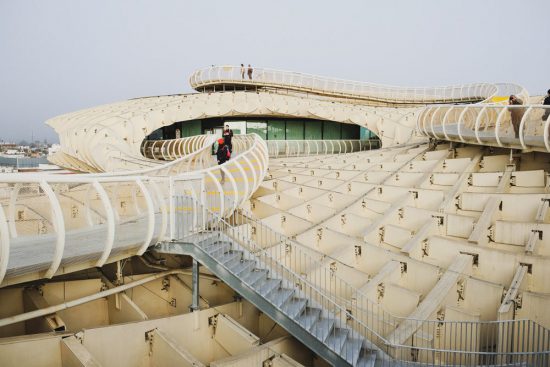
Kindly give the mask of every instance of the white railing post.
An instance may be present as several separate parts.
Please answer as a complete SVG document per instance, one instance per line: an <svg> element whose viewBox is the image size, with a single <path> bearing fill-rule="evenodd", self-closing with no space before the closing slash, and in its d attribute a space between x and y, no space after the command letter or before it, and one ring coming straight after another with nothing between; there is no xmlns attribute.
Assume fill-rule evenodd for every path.
<svg viewBox="0 0 550 367"><path fill-rule="evenodd" d="M52 211L52 221L56 235L56 241L54 253L52 261L44 276L46 278L52 278L59 268L63 255L65 244L65 225L62 210L59 202L50 185L46 182L45 178L40 181L40 186L45 194L49 199Z"/></svg>
<svg viewBox="0 0 550 367"><path fill-rule="evenodd" d="M550 152L550 141L549 137L550 133L549 131L550 127L550 115L549 115L546 120L543 127L544 131L543 130L544 143L547 151ZM546 111L550 113L550 108L545 110Z"/></svg>
<svg viewBox="0 0 550 367"><path fill-rule="evenodd" d="M504 117L507 112L507 108L502 108L500 112L498 114L495 125L495 138L498 145L502 147L503 145L500 139L501 127L502 121Z"/></svg>
<svg viewBox="0 0 550 367"><path fill-rule="evenodd" d="M0 285L1 285L7 271L8 264L10 253L10 238L8 225L3 208L0 205Z"/></svg>
<svg viewBox="0 0 550 367"><path fill-rule="evenodd" d="M113 246L115 238L115 220L114 209L111 204L108 196L105 190L98 180L93 180L92 186L95 190L103 205L105 211L107 226L107 234L106 239L102 253L95 266L100 267L104 265L108 258Z"/></svg>
<svg viewBox="0 0 550 367"><path fill-rule="evenodd" d="M525 143L524 131L525 127L525 122L532 110L532 107L528 107L526 111L524 113L521 120L519 130L519 137L521 145L523 149L527 149L527 147ZM517 107L520 108L525 108L523 107Z"/></svg>
<svg viewBox="0 0 550 367"><path fill-rule="evenodd" d="M484 107L483 107L481 111L477 117L475 123L475 131L474 129L475 137L476 139L479 144L482 144L479 134L479 128L481 123L482 117L486 112L488 107L486 106Z"/></svg>
<svg viewBox="0 0 550 367"><path fill-rule="evenodd" d="M169 228L169 232L170 240L175 240L175 226L176 222L175 217L175 195L174 180L174 176L170 176L169 179L169 224L170 222Z"/></svg>
<svg viewBox="0 0 550 367"><path fill-rule="evenodd" d="M147 209L147 213L148 221L147 230L144 241L142 245L138 250L136 254L140 256L146 251L152 240L154 234L155 222L155 209L153 201L149 192L143 182L140 178L136 178L135 181L143 195L146 203Z"/></svg>

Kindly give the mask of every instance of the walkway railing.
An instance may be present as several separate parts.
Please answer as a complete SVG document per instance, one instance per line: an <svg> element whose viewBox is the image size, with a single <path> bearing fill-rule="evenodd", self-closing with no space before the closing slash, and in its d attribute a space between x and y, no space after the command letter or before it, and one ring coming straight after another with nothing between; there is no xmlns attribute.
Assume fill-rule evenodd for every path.
<svg viewBox="0 0 550 367"><path fill-rule="evenodd" d="M426 107L420 115L417 124L417 131L426 136L436 139L499 147L532 150L544 152L550 152L550 106L538 105L514 105L510 106L500 105L473 105L463 106L441 105Z"/></svg>
<svg viewBox="0 0 550 367"><path fill-rule="evenodd" d="M179 238L205 230L209 232L220 231L235 240L254 256L251 266L262 264L285 276L290 284L336 314L342 324L352 328L375 345L394 361L418 362L430 365L457 365L466 366L489 365L524 365L543 366L550 362L550 331L531 320L481 321L446 321L443 312L440 320L421 320L394 316L338 275L338 264L275 231L265 224L238 211L226 220L220 219L216 214L205 209L185 218L177 213L175 236ZM185 197L173 197L179 211L191 206L193 199ZM384 365L393 365L387 359Z"/></svg>
<svg viewBox="0 0 550 367"><path fill-rule="evenodd" d="M60 272L68 272L83 266L101 266L113 259L141 255L154 241L172 237L168 231L173 228L174 210L168 206L170 196L176 194L193 195L196 199L208 200L209 209L223 216L229 215L239 205L249 198L261 183L267 170L268 160L266 143L258 136L254 134L243 138L239 144L240 152L223 165L219 165L211 155L209 145L184 159L172 161L161 167L116 175L106 174L71 175L36 174L0 174L0 284L40 278L50 278Z"/></svg>
<svg viewBox="0 0 550 367"><path fill-rule="evenodd" d="M189 80L192 87L197 90L214 85L236 85L280 88L320 94L370 100L391 103L407 103L416 104L439 103L472 102L490 101L494 97L516 94L526 97L527 93L523 88L514 84L500 84L478 83L453 86L412 88L382 85L319 76L303 73L262 68L253 68L251 78L248 74L248 68L245 68L243 75L240 66L215 66L197 70L191 75Z"/></svg>
<svg viewBox="0 0 550 367"><path fill-rule="evenodd" d="M270 158L293 157L313 155L336 154L342 154L381 148L381 143L379 139L355 140L337 139L339 140L267 140L266 143ZM186 138L161 140L145 140L142 144L141 151L144 156L149 159L169 161L179 159L184 156L195 152L198 146L204 148L205 145L212 144L214 139L206 140L211 135L203 135ZM245 136L237 135L233 139L234 152L238 153L248 143Z"/></svg>
<svg viewBox="0 0 550 367"><path fill-rule="evenodd" d="M163 238L168 228L168 212L163 204L168 196L166 180L134 176L110 178L87 175L57 175L7 174L0 176L0 267L0 284L5 275L7 280L32 274L36 277L50 278L59 271L67 271L77 263L93 266L102 266L112 257L123 253L142 254L154 238Z"/></svg>
<svg viewBox="0 0 550 367"><path fill-rule="evenodd" d="M374 149L379 149L381 145L380 139L370 139L368 140L266 140L270 158L274 158L329 154L339 154L355 152Z"/></svg>
<svg viewBox="0 0 550 367"><path fill-rule="evenodd" d="M141 154L148 159L163 160L174 160L176 159L192 153L202 148L206 145L212 144L214 139L213 135L198 135L194 136L175 139L157 140L144 140L141 145Z"/></svg>

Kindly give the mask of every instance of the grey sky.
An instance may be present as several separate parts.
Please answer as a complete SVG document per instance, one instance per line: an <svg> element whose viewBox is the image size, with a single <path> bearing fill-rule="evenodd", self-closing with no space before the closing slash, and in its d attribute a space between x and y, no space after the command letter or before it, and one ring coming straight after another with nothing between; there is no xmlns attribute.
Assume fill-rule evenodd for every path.
<svg viewBox="0 0 550 367"><path fill-rule="evenodd" d="M140 96L189 92L187 78L194 69L210 65L250 63L254 66L278 68L365 81L407 86L443 85L482 81L495 82L513 82L523 85L533 94L543 94L550 86L550 0L518 1L457 1L295 1L160 1L0 0L0 138L14 140L36 138L58 140L53 130L44 125L44 121L56 115L96 105Z"/></svg>

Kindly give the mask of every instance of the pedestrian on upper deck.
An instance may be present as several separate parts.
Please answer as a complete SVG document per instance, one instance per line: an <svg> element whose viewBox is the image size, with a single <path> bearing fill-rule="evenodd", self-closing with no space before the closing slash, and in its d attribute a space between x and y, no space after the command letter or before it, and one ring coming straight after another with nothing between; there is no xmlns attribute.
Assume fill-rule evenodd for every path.
<svg viewBox="0 0 550 367"><path fill-rule="evenodd" d="M511 121L515 134L515 138L519 138L519 130L522 118L525 112L525 107L508 107L511 117ZM510 95L509 100L509 106L518 106L523 105L523 101L518 97L514 95Z"/></svg>
<svg viewBox="0 0 550 367"><path fill-rule="evenodd" d="M222 137L223 135L225 145L227 146L231 154L232 152L232 142L233 132L229 127L229 125L225 125L225 129L223 130Z"/></svg>
<svg viewBox="0 0 550 367"><path fill-rule="evenodd" d="M550 115L550 90L549 88L542 104L549 107L545 109L541 120L546 121Z"/></svg>
<svg viewBox="0 0 550 367"><path fill-rule="evenodd" d="M249 79L252 80L253 74L253 69L250 64L248 64L248 68L247 71Z"/></svg>
<svg viewBox="0 0 550 367"><path fill-rule="evenodd" d="M244 81L245 75L245 69L244 64L241 63L240 74L241 72L241 79L243 79Z"/></svg>

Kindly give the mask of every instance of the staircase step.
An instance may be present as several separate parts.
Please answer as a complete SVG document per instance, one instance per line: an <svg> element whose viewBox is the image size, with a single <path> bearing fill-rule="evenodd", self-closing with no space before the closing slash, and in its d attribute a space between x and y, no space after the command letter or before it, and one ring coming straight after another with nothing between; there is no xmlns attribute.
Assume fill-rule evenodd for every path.
<svg viewBox="0 0 550 367"><path fill-rule="evenodd" d="M296 321L301 325L307 330L309 331L314 323L318 320L321 314L321 309L317 308L307 307L305 309L300 316L296 318Z"/></svg>
<svg viewBox="0 0 550 367"><path fill-rule="evenodd" d="M227 267L229 267L234 263L240 262L242 258L242 252L240 251L231 250L230 252L223 254L215 256L216 260L218 260L219 263L223 264Z"/></svg>
<svg viewBox="0 0 550 367"><path fill-rule="evenodd" d="M229 252L231 249L231 243L226 241L215 241L217 242L213 243L201 247L205 250L204 251L211 255L213 254L218 255Z"/></svg>
<svg viewBox="0 0 550 367"><path fill-rule="evenodd" d="M345 328L341 328L335 327L329 334L325 342L329 347L337 353L341 353L342 348L346 341L350 330Z"/></svg>
<svg viewBox="0 0 550 367"><path fill-rule="evenodd" d="M276 307L279 307L284 303L294 294L294 290L293 289L283 288L276 288L265 297L272 302Z"/></svg>
<svg viewBox="0 0 550 367"><path fill-rule="evenodd" d="M372 351L363 350L358 361L357 362L356 366L359 367L374 367L376 362L376 353Z"/></svg>
<svg viewBox="0 0 550 367"><path fill-rule="evenodd" d="M265 296L271 292L276 288L279 288L282 282L280 279L267 278L266 280L257 282L253 287L257 290L259 294L265 297Z"/></svg>
<svg viewBox="0 0 550 367"><path fill-rule="evenodd" d="M310 332L316 337L320 340L324 342L325 340L328 336L332 329L334 325L334 319L332 319L321 317L315 322L311 328Z"/></svg>
<svg viewBox="0 0 550 367"><path fill-rule="evenodd" d="M291 318L294 319L303 312L307 304L307 299L301 298L300 298L293 297L289 299L282 305L281 309Z"/></svg>
<svg viewBox="0 0 550 367"><path fill-rule="evenodd" d="M240 261L235 263L231 263L231 266L229 266L229 269L236 275L244 274L250 272L254 269L256 265L256 261L252 260L242 260Z"/></svg>
<svg viewBox="0 0 550 367"><path fill-rule="evenodd" d="M308 307L308 299L297 296L294 289L282 287L282 279L268 278L269 269L258 269L256 260L244 259L244 252L240 250L233 250L232 242L220 237L213 237L202 240L201 245L203 250L241 279L242 282L250 285L262 296L284 312L288 318L292 319L335 352L341 355L350 365L357 366L374 367L376 360L376 354L367 348L363 338L350 338L350 329L336 326L336 321L330 317L322 317L322 309L315 307Z"/></svg>
<svg viewBox="0 0 550 367"><path fill-rule="evenodd" d="M267 279L267 277L268 271L264 269L258 269L256 268L249 272L242 275L241 280L245 283L250 285L255 286L255 284L261 280L263 280Z"/></svg>
<svg viewBox="0 0 550 367"><path fill-rule="evenodd" d="M350 364L355 365L359 358L362 349L363 343L363 338L352 338L348 337L343 346L341 352L341 354Z"/></svg>

